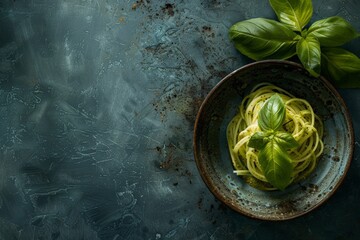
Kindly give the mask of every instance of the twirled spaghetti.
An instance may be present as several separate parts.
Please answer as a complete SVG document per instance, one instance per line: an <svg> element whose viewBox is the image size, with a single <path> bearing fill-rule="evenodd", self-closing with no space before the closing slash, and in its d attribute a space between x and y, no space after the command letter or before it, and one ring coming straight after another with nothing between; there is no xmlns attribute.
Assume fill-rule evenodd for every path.
<svg viewBox="0 0 360 240"><path fill-rule="evenodd" d="M288 92L274 85L267 83L262 83L255 86L251 93L244 98L239 108L238 114L232 119L227 128L227 139L231 157L236 174L242 176L246 181L250 185L263 190L274 190L275 188L268 182L261 169L258 159L258 150L247 146L251 137L255 132L260 131L258 124L258 115L260 110L264 104L273 94L278 93L284 101L286 110L286 117L282 127L284 131L292 134L299 146L288 151L294 167L292 182L297 182L307 177L316 167L318 158L322 154L324 146L322 141L323 131L323 125L321 120L314 112L310 104L304 99L297 98Z"/></svg>

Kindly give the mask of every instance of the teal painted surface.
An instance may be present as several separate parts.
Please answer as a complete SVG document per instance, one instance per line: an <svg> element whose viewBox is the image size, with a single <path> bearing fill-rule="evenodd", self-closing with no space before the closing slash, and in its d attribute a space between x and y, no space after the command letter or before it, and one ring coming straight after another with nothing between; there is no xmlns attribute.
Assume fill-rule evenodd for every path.
<svg viewBox="0 0 360 240"><path fill-rule="evenodd" d="M341 90L353 118L356 141L354 158L346 179L336 194L324 205L310 214L294 220L278 223L253 220L238 214L218 202L208 190L199 175L193 158L192 137L194 119L201 102L212 87L231 71L251 61L237 53L227 37L227 29L235 22L254 17L275 18L267 0L189 0L185 1L125 0L2 0L0 6L0 239L222 239L360 239L360 202L359 124L360 90ZM360 31L360 2L355 0L314 0L314 15L312 21L333 15L343 16ZM360 43L358 39L345 46L360 56Z"/></svg>

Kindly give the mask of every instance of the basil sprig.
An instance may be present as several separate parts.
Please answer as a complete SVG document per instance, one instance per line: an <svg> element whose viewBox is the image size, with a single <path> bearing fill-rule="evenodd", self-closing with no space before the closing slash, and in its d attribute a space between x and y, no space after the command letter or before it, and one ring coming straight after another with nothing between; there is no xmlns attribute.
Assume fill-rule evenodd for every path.
<svg viewBox="0 0 360 240"><path fill-rule="evenodd" d="M229 32L230 39L234 42L235 47L243 54L254 60L271 59L287 59L297 54L297 56L304 67L312 75L317 77L322 73L340 87L360 87L360 79L355 76L360 76L360 59L352 53L338 48L348 42L360 36L360 34L343 18L336 16L316 21L307 30L305 27L309 22L313 14L313 6L311 0L269 0L271 6L277 16L279 21L271 20L263 18L254 18L239 22L230 27ZM346 63L341 63L342 59L347 59Z"/></svg>
<svg viewBox="0 0 360 240"><path fill-rule="evenodd" d="M286 150L299 146L297 142L291 134L281 130L286 115L286 111L284 103L282 99L278 94L275 94L269 98L261 109L259 113L258 123L259 127L262 131L257 132L252 135L249 141L248 146L259 150L258 158L260 165L265 177L271 185L281 190L285 189L292 181L293 165L291 158Z"/></svg>

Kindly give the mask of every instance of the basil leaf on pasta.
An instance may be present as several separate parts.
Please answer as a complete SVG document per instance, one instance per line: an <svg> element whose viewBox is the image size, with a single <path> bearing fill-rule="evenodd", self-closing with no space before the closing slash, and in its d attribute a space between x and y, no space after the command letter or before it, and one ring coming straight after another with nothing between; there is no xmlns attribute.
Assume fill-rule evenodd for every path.
<svg viewBox="0 0 360 240"><path fill-rule="evenodd" d="M251 137L249 141L248 146L259 150L263 149L269 140L268 139L269 134L264 132L255 132Z"/></svg>
<svg viewBox="0 0 360 240"><path fill-rule="evenodd" d="M274 137L276 142L285 150L293 148L298 146L299 145L298 143L290 133L280 131L275 133L275 137Z"/></svg>
<svg viewBox="0 0 360 240"><path fill-rule="evenodd" d="M282 99L278 94L275 94L269 98L261 109L259 113L259 115L258 124L261 130L266 131L272 130L275 131L279 129L282 125L285 118L285 107L284 103Z"/></svg>
<svg viewBox="0 0 360 240"><path fill-rule="evenodd" d="M267 143L264 149L259 152L259 159L260 165L268 182L278 189L282 190L286 188L292 181L293 165L289 155L286 151L281 148L274 139Z"/></svg>

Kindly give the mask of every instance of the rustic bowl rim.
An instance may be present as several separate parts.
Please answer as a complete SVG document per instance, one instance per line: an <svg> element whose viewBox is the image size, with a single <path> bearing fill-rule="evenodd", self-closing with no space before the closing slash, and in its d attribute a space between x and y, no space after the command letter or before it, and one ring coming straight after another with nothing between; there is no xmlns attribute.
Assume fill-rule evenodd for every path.
<svg viewBox="0 0 360 240"><path fill-rule="evenodd" d="M345 179L353 158L354 146L355 143L353 125L351 116L345 101L335 87L323 76L319 76L318 79L329 88L330 92L334 95L341 106L344 110L344 115L345 121L349 129L349 140L350 144L349 149L349 156L346 160L346 164L342 175L336 183L332 190L320 201L307 209L291 216L282 218L258 216L244 211L232 202L227 200L219 191L216 186L211 184L211 180L207 174L203 164L201 156L197 148L199 136L198 135L199 124L201 123L205 106L209 104L209 100L214 93L226 82L232 79L234 75L249 68L260 65L268 64L281 65L288 65L291 67L305 69L301 64L287 60L262 60L247 64L233 71L224 77L212 88L203 101L197 113L194 125L193 140L193 148L195 161L199 172L207 187L214 196L229 207L239 213L254 219L272 221L281 221L293 219L304 215L316 209L324 204L338 189Z"/></svg>

